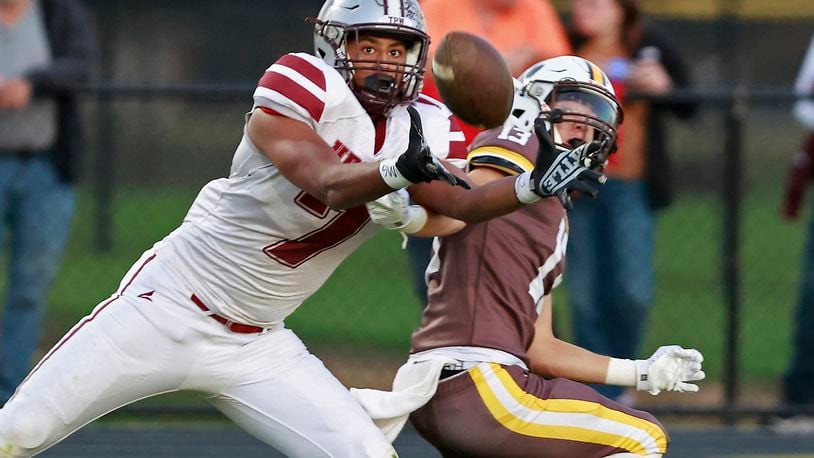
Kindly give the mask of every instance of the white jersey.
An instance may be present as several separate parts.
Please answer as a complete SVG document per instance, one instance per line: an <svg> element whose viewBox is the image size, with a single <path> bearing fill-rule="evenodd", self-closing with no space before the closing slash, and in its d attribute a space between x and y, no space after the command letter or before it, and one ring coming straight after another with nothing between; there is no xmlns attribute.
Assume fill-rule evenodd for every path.
<svg viewBox="0 0 814 458"><path fill-rule="evenodd" d="M290 182L250 140L245 130L234 156L229 177L215 180L205 185L193 203L182 225L155 246L156 254L183 278L190 290L214 311L236 322L265 326L280 322L321 286L344 259L375 233L378 227L370 222L365 206L339 211L331 209ZM254 94L254 108L262 107L309 124L344 162L370 162L398 156L408 148L409 116L404 106L394 108L384 125L376 127L339 73L320 59L308 54L295 53L283 56L265 72ZM423 96L413 104L421 117L425 136L433 153L464 166L466 155L464 137L445 105Z"/></svg>

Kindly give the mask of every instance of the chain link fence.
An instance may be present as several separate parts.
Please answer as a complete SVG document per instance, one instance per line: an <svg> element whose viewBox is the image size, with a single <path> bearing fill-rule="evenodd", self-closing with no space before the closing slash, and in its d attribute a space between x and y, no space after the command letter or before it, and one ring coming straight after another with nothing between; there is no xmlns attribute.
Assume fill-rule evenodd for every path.
<svg viewBox="0 0 814 458"><path fill-rule="evenodd" d="M778 217L781 185L789 158L801 136L785 109L764 106L773 97L790 99L790 94L754 95L725 91L683 94L706 101L695 120L671 126L678 192L676 202L659 215L656 256L656 298L643 351L671 341L702 349L707 357L708 379L705 396L674 398L679 407L716 407L728 400L752 406L774 402L772 392L788 358L792 310L795 299L804 226L784 223ZM67 254L52 295L45 345L54 342L69 326L115 290L122 275L139 254L178 225L200 187L207 181L227 174L232 153L242 133L243 116L251 102L236 101L250 95L252 87L132 87L90 89L84 97L85 116L94 133L86 163L87 176L79 190L79 208ZM407 353L410 332L418 323L421 306L414 294L399 236L383 232L356 254L288 322L348 385L385 387ZM557 293L559 328L568 336L567 282ZM743 125L732 123L732 108ZM731 152L738 140L744 149ZM730 102L739 93L744 98Z"/></svg>
<svg viewBox="0 0 814 458"><path fill-rule="evenodd" d="M790 115L791 95L785 90L760 92L760 86L787 87L793 79L811 32L810 22L728 22L724 31L718 22L660 21L691 61L698 92L682 94L700 100L700 112L689 122L669 122L670 147L675 164L676 203L659 214L656 253L656 298L642 352L668 342L703 349L709 378L698 396L638 397L641 404L673 411L753 411L774 406L779 378L789 358L791 331L805 231L804 223L788 224L779 219L781 191L787 165L803 134ZM310 49L309 29L298 20L316 12L321 2L303 2L293 6L285 2L195 2L139 2L140 8L121 2L86 1L96 17L104 49L100 79L117 83L85 87L81 100L89 143L69 247L53 290L42 345L44 351L86 313L115 290L121 277L141 253L177 226L200 188L209 180L227 175L232 154L241 137L244 113L250 108L254 79L284 51ZM287 322L347 385L386 387L408 351L410 331L418 324L422 302L414 296L400 236L383 232L350 258L315 296L308 301ZM558 328L568 335L567 287L556 292ZM176 84L193 80L235 81L239 83ZM785 43L782 50L764 43L764 39ZM145 85L127 81L152 81Z"/></svg>

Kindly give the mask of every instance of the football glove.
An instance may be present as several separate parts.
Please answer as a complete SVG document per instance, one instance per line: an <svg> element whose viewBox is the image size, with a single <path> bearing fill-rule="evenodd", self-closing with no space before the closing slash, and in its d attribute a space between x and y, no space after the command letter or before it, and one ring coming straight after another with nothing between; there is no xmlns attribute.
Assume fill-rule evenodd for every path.
<svg viewBox="0 0 814 458"><path fill-rule="evenodd" d="M417 232L423 228L427 221L428 215L425 209L418 205L409 205L409 195L406 190L398 190L367 203L366 206L371 219L375 223L387 229L400 231L409 234Z"/></svg>
<svg viewBox="0 0 814 458"><path fill-rule="evenodd" d="M677 345L660 346L648 360L636 360L636 371L637 391L647 391L654 396L662 391L695 392L699 390L698 386L689 382L703 380L706 376L702 369L703 357L699 351L694 349L685 349Z"/></svg>
<svg viewBox="0 0 814 458"><path fill-rule="evenodd" d="M604 184L606 179L595 160L597 151L601 148L601 144L597 141L582 144L570 150L559 148L555 145L548 131L548 124L544 118L536 118L534 128L539 144L535 167L532 171L519 175L515 182L515 192L519 201L525 204L530 204L544 197L556 196L567 210L573 207L569 192L576 190L593 197L597 195L599 185Z"/></svg>
<svg viewBox="0 0 814 458"><path fill-rule="evenodd" d="M601 172L588 168L592 165L590 160L601 147L600 143L596 141L585 143L570 150L563 150L556 147L548 130L548 125L543 118L537 118L535 122L534 130L539 142L539 148L534 170L531 177L533 191L541 197L556 196L567 209L572 209L572 203L568 193L574 189L592 197L596 196L600 185L605 183L606 178Z"/></svg>
<svg viewBox="0 0 814 458"><path fill-rule="evenodd" d="M407 150L396 159L387 159L380 162L380 173L385 182L393 189L400 189L419 182L430 182L436 180L444 181L454 186L460 186L466 189L470 189L469 184L464 180L449 172L437 158L432 154L424 137L420 116L414 107L408 105L407 110L409 114L411 124L409 136L409 142Z"/></svg>

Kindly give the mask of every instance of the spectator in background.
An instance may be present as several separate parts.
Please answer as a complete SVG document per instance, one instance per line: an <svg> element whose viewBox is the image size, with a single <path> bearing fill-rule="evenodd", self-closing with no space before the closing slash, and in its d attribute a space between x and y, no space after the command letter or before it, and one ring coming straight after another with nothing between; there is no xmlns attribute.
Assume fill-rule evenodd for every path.
<svg viewBox="0 0 814 458"><path fill-rule="evenodd" d="M431 56L435 45L450 31L463 31L479 35L489 40L505 58L512 72L516 76L523 72L526 68L542 59L568 53L570 49L567 37L556 11L547 0L422 0L421 5L424 10L429 34L433 41L430 50Z"/></svg>
<svg viewBox="0 0 814 458"><path fill-rule="evenodd" d="M0 0L0 215L9 235L9 267L0 345L0 405L4 404L27 373L38 339L48 290L54 278L67 237L74 206L72 183L77 152L81 151L79 117L76 100L70 86L88 77L95 52L95 43L87 14L74 0Z"/></svg>
<svg viewBox="0 0 814 458"><path fill-rule="evenodd" d="M605 173L609 179L597 199L576 199L570 216L571 226L567 275L575 343L587 349L602 354L611 354L626 358L635 358L642 339L653 294L653 261L654 211L668 205L671 200L671 171L665 138L664 116L669 110L681 117L690 117L693 106L657 104L641 100L625 100L625 94L631 92L659 95L687 84L687 68L669 42L652 28L643 24L637 2L633 0L571 0L572 45L576 54L597 64L608 74L625 111L625 121L620 127L617 155L612 156ZM623 393L620 387L597 386L598 391L610 398L618 400ZM631 398L621 400L630 403Z"/></svg>
<svg viewBox="0 0 814 458"><path fill-rule="evenodd" d="M814 321L814 218L810 218L807 245L803 261L803 271L800 282L799 299L796 311L793 344L793 356L784 376L781 396L784 404L796 407L809 406L814 407L814 329L812 325ZM799 210L806 189L814 177L814 99L800 99L795 106L794 113L796 118L808 131L803 142L802 149L794 156L786 187L786 191L782 213L787 220L795 220L799 215ZM796 91L801 94L811 94L814 90L814 38L812 38L795 86ZM797 416L779 421L775 426L779 432L814 432L814 416Z"/></svg>
<svg viewBox="0 0 814 458"><path fill-rule="evenodd" d="M449 31L463 31L478 35L490 41L506 60L513 75L517 76L534 63L552 57L568 54L572 51L565 30L556 11L548 0L420 0L427 24L428 33L432 40L428 62L431 63L435 48ZM432 238L411 237L408 246L411 273L414 281L414 288L422 303L426 300L427 290L424 274L432 253ZM423 92L436 99L441 100L428 67ZM468 144L481 130L459 121Z"/></svg>

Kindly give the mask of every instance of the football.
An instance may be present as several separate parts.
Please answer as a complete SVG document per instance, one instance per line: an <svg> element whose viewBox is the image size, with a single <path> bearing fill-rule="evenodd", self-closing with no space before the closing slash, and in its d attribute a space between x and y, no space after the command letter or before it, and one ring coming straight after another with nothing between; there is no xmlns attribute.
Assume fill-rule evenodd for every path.
<svg viewBox="0 0 814 458"><path fill-rule="evenodd" d="M470 33L455 31L445 35L436 49L431 68L441 98L453 113L466 123L482 128L489 129L502 125L510 113L514 92L513 79L507 64L497 50L486 40Z"/></svg>

